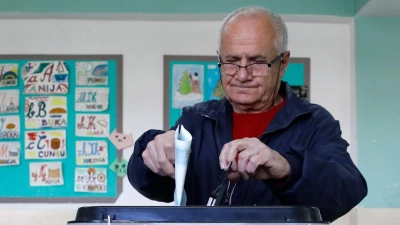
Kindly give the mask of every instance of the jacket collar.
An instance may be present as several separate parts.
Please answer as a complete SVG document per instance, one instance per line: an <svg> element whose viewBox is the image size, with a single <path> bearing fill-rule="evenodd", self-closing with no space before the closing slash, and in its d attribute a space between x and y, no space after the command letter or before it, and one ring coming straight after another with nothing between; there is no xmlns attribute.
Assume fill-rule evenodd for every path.
<svg viewBox="0 0 400 225"><path fill-rule="evenodd" d="M295 95L287 82L281 81L280 91L278 92L286 96L286 102L282 109L278 111L268 127L265 133L271 133L284 128L288 127L292 121L293 121L298 117L307 114L311 112L309 108L310 104L306 99L302 99ZM232 124L233 110L231 104L224 97L222 100L216 101L211 102L205 107L199 110L202 114L214 120L218 123L216 127L216 131L221 135L221 140L222 144L229 142L232 138Z"/></svg>

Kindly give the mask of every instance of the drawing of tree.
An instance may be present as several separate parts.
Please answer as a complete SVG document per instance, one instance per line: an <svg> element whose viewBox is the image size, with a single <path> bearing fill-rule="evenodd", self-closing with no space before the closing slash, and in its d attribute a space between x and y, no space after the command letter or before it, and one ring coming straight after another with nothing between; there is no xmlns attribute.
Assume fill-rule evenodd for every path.
<svg viewBox="0 0 400 225"><path fill-rule="evenodd" d="M219 80L212 94L212 96L217 98L222 99L224 97L224 93L222 85L220 80Z"/></svg>
<svg viewBox="0 0 400 225"><path fill-rule="evenodd" d="M179 92L183 95L186 95L190 93L191 91L191 86L189 76L189 74L187 70L185 70L180 82L179 88Z"/></svg>

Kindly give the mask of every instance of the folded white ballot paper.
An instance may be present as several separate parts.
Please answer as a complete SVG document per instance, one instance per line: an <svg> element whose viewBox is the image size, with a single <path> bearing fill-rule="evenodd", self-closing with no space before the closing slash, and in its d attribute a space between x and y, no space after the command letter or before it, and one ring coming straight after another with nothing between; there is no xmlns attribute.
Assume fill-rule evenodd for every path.
<svg viewBox="0 0 400 225"><path fill-rule="evenodd" d="M174 202L175 206L185 206L187 198L186 199L186 194L184 190L184 186L187 168L189 155L191 150L190 149L192 140L192 136L182 125L178 125L175 134L175 183Z"/></svg>

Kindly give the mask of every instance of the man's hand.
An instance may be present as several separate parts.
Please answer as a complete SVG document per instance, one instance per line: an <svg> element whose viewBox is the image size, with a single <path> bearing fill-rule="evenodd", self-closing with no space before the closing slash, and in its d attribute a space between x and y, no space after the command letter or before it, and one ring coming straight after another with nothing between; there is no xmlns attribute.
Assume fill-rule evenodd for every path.
<svg viewBox="0 0 400 225"><path fill-rule="evenodd" d="M231 161L232 163L231 171L228 175L228 179L231 180L241 177L245 179L253 178L265 180L270 179L282 179L286 177L290 174L290 166L288 162L284 157L274 150L273 150L256 138L245 138L232 141L224 145L219 158L221 168L225 170ZM238 159L236 162L236 156Z"/></svg>
<svg viewBox="0 0 400 225"><path fill-rule="evenodd" d="M175 162L175 131L171 130L163 134L157 135L153 141L149 142L146 148L142 154L143 161L146 166L155 173L164 176L169 176L174 178L175 174L175 169L173 165Z"/></svg>

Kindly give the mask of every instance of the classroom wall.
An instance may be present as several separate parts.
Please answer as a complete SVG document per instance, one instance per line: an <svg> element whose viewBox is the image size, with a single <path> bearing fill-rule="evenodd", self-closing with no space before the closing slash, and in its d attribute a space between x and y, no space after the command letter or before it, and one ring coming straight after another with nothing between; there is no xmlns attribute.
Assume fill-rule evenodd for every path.
<svg viewBox="0 0 400 225"><path fill-rule="evenodd" d="M399 62L400 54L400 17L356 17L356 66L357 113L358 136L359 150L359 165L369 183L369 193L367 197L360 205L367 208L400 208L400 178L399 174L400 168L400 140L398 137L399 133L400 121L399 117L400 107L399 101L400 95L399 87L400 79L400 66Z"/></svg>
<svg viewBox="0 0 400 225"><path fill-rule="evenodd" d="M132 133L135 140L146 130L152 128L162 129L163 123L163 55L214 55L216 47L216 32L220 21L144 21L132 20L128 21L112 20L81 20L49 19L45 20L3 19L0 23L0 30L7 31L7 35L0 35L0 54L123 54L123 133ZM354 159L356 155L356 147L354 113L354 69L351 62L354 62L353 20L349 19L321 23L312 21L302 22L297 18L288 18L289 46L292 57L311 57L311 101L323 105L341 122L343 137L351 143L349 151ZM39 204L0 204L0 216L5 224L65 224L69 220L73 220L77 207L93 205L89 203L85 204L48 204L44 202ZM123 184L123 192L115 205L165 205L167 204L150 201L141 196L133 189L125 177ZM336 224L349 224L357 215L341 218ZM123 154L125 159L129 159L133 149L125 149Z"/></svg>

